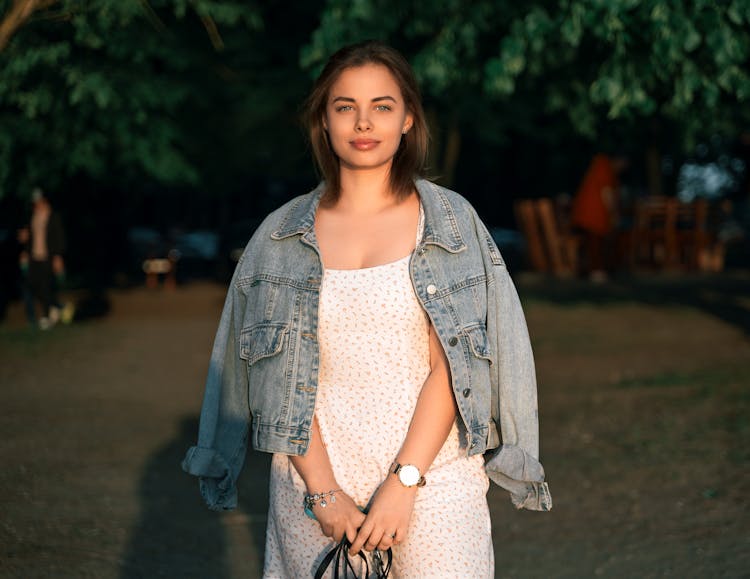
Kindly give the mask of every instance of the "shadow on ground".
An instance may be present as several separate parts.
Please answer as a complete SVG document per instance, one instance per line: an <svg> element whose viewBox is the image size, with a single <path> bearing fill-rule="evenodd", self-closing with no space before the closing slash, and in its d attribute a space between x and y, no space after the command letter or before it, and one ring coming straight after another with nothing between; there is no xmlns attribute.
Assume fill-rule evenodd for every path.
<svg viewBox="0 0 750 579"><path fill-rule="evenodd" d="M165 577L227 579L237 575L238 565L232 563L230 545L237 542L229 536L236 533L236 524L247 525L251 551L237 554L248 559L246 563L256 567L262 559L265 537L269 461L263 456L249 451L244 471L240 479L241 513L219 513L211 511L205 506L200 496L197 479L183 472L180 465L186 451L197 440L198 420L195 416L182 419L177 437L155 451L148 460L141 475L138 491L141 510L140 518L133 529L122 562L120 579L139 579Z"/></svg>

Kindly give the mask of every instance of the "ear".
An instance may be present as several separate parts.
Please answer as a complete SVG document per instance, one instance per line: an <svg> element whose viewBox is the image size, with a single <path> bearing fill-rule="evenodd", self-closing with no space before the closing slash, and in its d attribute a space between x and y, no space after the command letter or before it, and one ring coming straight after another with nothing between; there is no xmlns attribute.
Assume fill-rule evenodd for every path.
<svg viewBox="0 0 750 579"><path fill-rule="evenodd" d="M323 112L322 119L322 125L325 131L327 132L328 130L327 115L324 113Z"/></svg>
<svg viewBox="0 0 750 579"><path fill-rule="evenodd" d="M413 115L411 114L407 114L403 125L402 132L404 134L408 133L408 131L412 128L413 124Z"/></svg>

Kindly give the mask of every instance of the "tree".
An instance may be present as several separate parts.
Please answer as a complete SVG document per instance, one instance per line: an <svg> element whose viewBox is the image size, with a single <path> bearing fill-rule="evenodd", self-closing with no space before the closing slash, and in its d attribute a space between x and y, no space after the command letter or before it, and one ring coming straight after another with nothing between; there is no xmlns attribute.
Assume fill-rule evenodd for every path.
<svg viewBox="0 0 750 579"><path fill-rule="evenodd" d="M246 36L262 27L259 8L253 3L229 0L163 0L124 2L117 0L65 0L51 1L7 0L0 5L4 18L0 26L0 195L13 191L27 191L36 183L53 189L72 176L83 175L102 181L115 176L120 183L148 179L165 184L196 184L201 176L197 161L186 154L185 124L180 122L183 111L202 109L200 95L223 74L232 74L221 61L221 56L235 49L227 49L221 30L223 25L231 32L241 31ZM201 42L195 42L197 27L202 31ZM215 76L207 81L208 69Z"/></svg>
<svg viewBox="0 0 750 579"><path fill-rule="evenodd" d="M460 0L438 0L428 3L404 3L397 0L328 0L319 26L303 53L302 64L314 71L328 55L342 44L377 36L403 50L413 63L429 101L441 105L435 108L442 124L469 126L490 140L513 131L538 132L541 123L566 119L569 128L588 139L603 139L613 127L639 131L644 126L655 132L666 123L677 127L685 145L714 132L733 135L750 122L750 0L730 0L721 3L704 0L539 0L519 3L508 0L479 0L468 5Z"/></svg>

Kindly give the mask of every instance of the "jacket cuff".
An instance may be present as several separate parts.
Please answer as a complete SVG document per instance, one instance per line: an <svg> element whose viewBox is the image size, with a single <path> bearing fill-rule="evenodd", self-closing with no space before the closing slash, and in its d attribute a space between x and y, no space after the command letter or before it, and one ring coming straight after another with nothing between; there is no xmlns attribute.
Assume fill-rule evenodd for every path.
<svg viewBox="0 0 750 579"><path fill-rule="evenodd" d="M193 446L188 451L182 463L182 469L189 474L200 477L200 492L208 507L212 510L230 510L237 507L237 489L228 464L221 455L212 449L197 446Z"/></svg>
<svg viewBox="0 0 750 579"><path fill-rule="evenodd" d="M552 507L552 501L548 486L544 479L544 469L539 461L519 447L512 445L503 445L486 462L485 469L489 478L498 485L510 492L512 502L516 508L540 511L549 511Z"/></svg>

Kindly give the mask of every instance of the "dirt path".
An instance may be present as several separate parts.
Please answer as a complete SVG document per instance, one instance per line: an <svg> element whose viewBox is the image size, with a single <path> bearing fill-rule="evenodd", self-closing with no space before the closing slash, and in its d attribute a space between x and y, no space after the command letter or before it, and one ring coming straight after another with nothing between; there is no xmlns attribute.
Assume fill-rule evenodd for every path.
<svg viewBox="0 0 750 579"><path fill-rule="evenodd" d="M706 304L718 300L715 312L684 299L637 301L627 297L571 299L521 284L537 356L540 382L543 458L556 502L549 514L514 512L503 492L492 488L489 497L492 508L498 577L741 577L750 569L749 479L750 449L750 342L740 320L750 312L748 283L736 291L707 293ZM79 577L131 579L141 577L260 578L266 502L267 456L250 455L241 483L239 511L220 515L204 509L193 480L178 469L185 450L194 441L208 355L225 290L211 285L193 285L171 293L136 291L112 293L110 316L41 334L24 330L17 307L0 335L0 577ZM736 314L723 317L729 304Z"/></svg>

